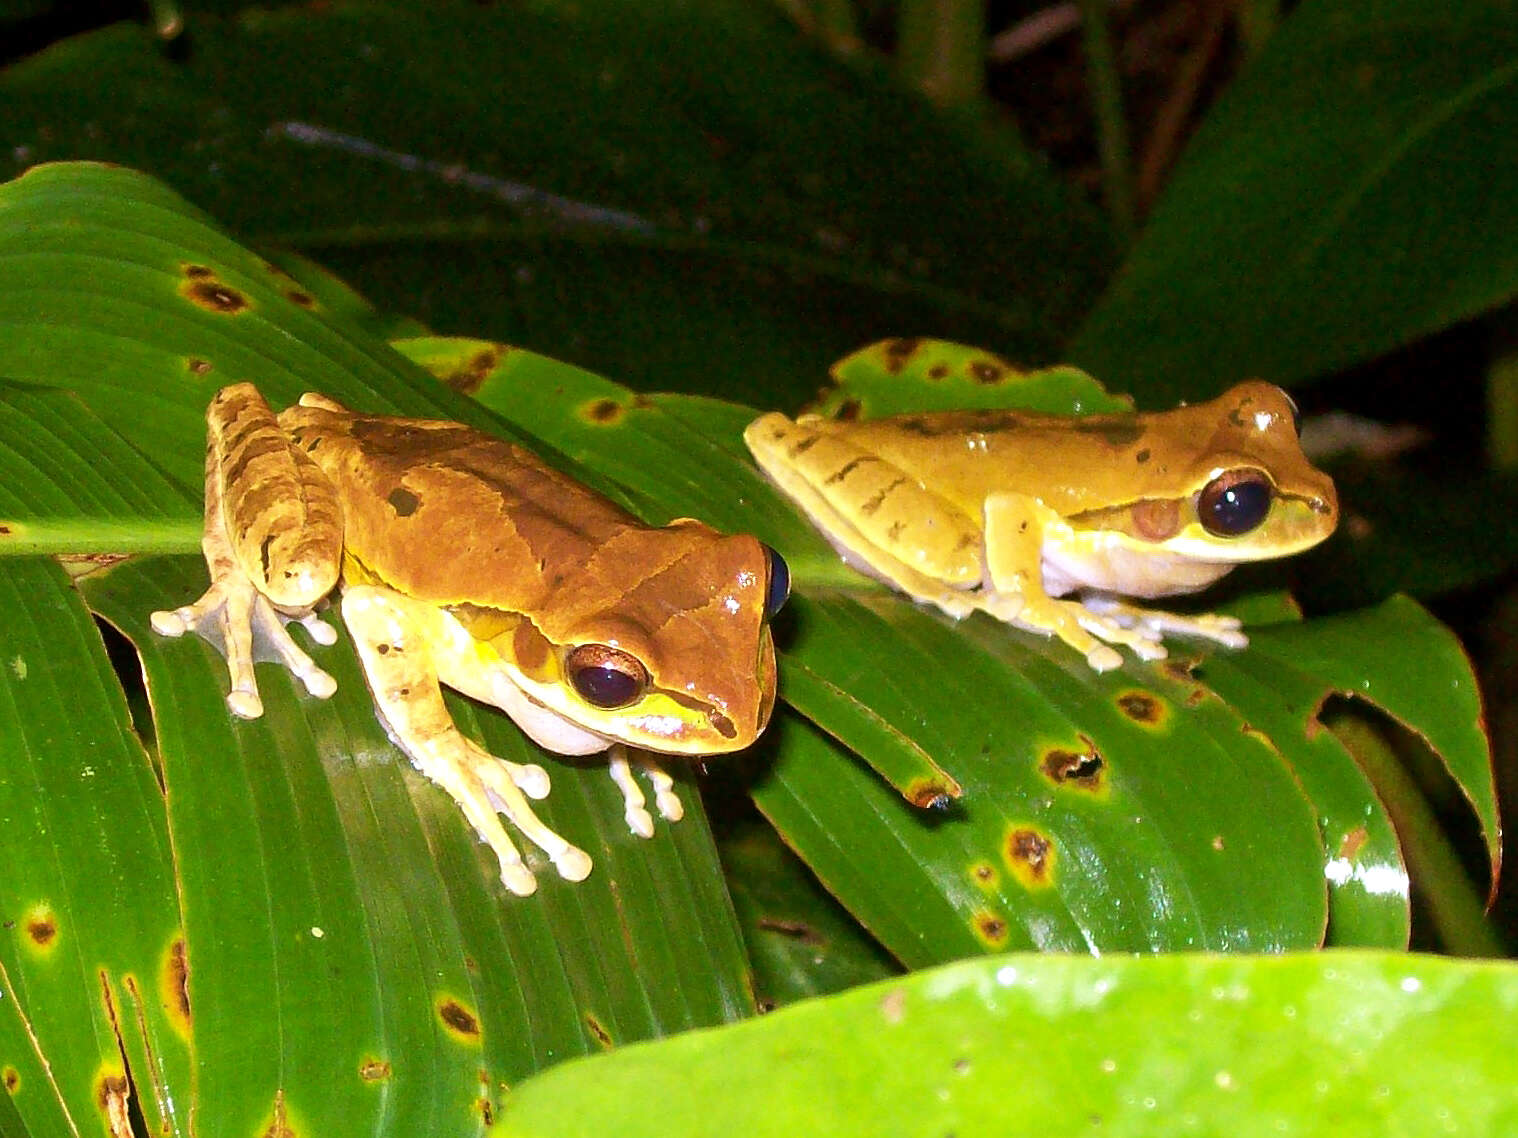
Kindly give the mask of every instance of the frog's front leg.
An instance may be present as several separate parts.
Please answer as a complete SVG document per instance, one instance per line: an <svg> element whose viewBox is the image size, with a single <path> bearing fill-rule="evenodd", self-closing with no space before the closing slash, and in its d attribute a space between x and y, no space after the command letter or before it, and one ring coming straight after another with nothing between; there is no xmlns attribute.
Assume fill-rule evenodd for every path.
<svg viewBox="0 0 1518 1138"><path fill-rule="evenodd" d="M1144 627L1127 627L1116 617L1094 612L1081 603L1052 597L1043 589L1042 554L1046 527L1057 522L1049 509L1026 495L990 494L984 508L986 570L994 593L985 606L989 613L1031 630L1056 635L1065 643L1083 654L1091 667L1100 673L1121 666L1121 656L1110 644L1125 644L1143 659L1161 659L1167 654L1164 645L1157 643L1157 633Z"/></svg>
<svg viewBox="0 0 1518 1138"><path fill-rule="evenodd" d="M638 785L624 744L614 744L609 751L609 774L623 796L625 820L633 833L641 838L651 838L655 832L653 818L646 806L646 799ZM648 778L654 790L656 805L662 817L671 822L677 822L684 817L683 804L674 791L674 779L654 761L647 759L638 759L637 764Z"/></svg>
<svg viewBox="0 0 1518 1138"><path fill-rule="evenodd" d="M373 586L345 586L342 603L343 619L352 635L381 718L393 739L420 771L439 785L456 801L480 838L489 845L499 859L502 881L512 893L527 896L536 890L536 881L498 819L498 810L547 854L563 878L582 881L593 867L589 856L546 826L534 813L523 792L542 799L548 792L548 778L540 766L512 764L488 753L458 732L443 702L436 665L425 631L411 614L407 600L384 588Z"/></svg>
<svg viewBox="0 0 1518 1138"><path fill-rule="evenodd" d="M338 576L342 542L340 516L331 482L285 434L259 393L248 383L222 389L208 407L203 550L212 583L194 604L151 614L151 625L159 634L176 637L192 630L218 647L227 658L231 686L226 703L241 718L258 718L263 711L253 668L255 654L275 657L299 678L311 694L324 699L335 692L335 681L294 642L284 626L292 620L301 623L319 644L335 643L336 632L314 615L313 606L332 590Z"/></svg>
<svg viewBox="0 0 1518 1138"><path fill-rule="evenodd" d="M1240 649L1248 646L1248 636L1241 631L1242 623L1234 617L1210 613L1189 615L1142 607L1105 594L1087 594L1081 600L1088 610L1116 620L1125 626L1144 630L1156 639L1168 634L1188 635L1212 640L1229 648Z"/></svg>

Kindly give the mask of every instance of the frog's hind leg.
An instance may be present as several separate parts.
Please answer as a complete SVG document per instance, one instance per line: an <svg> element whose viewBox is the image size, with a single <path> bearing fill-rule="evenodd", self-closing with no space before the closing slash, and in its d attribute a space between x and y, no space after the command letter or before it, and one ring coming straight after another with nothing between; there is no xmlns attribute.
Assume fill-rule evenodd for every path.
<svg viewBox="0 0 1518 1138"><path fill-rule="evenodd" d="M253 668L254 658L275 658L295 674L311 694L324 699L335 691L335 681L296 644L284 627L291 620L301 623L319 644L333 644L336 632L314 615L313 606L331 590L337 580L342 542L340 513L330 481L309 456L289 439L256 389L248 383L222 389L208 407L203 549L211 581L209 589L193 604L151 614L152 627L162 635L179 636L194 630L226 655L231 682L227 706L241 718L258 718L263 712Z"/></svg>
<svg viewBox="0 0 1518 1138"><path fill-rule="evenodd" d="M498 811L547 854L562 877L572 881L584 880L593 865L589 856L547 827L534 813L522 788L540 798L548 791L542 768L507 764L460 734L443 702L436 666L424 632L390 590L372 586L349 586L344 589L342 608L344 621L351 632L381 717L394 740L420 771L444 789L455 800L478 835L498 856L503 884L518 896L534 893L536 881L500 822Z"/></svg>

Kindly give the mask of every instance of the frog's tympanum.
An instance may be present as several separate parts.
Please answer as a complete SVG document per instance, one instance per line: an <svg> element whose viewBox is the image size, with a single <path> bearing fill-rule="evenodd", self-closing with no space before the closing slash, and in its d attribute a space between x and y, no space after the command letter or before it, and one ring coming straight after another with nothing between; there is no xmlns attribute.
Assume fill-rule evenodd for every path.
<svg viewBox="0 0 1518 1138"><path fill-rule="evenodd" d="M204 549L212 586L194 605L152 615L155 630L174 637L192 629L225 649L232 680L227 705L240 718L263 714L253 667L254 648L279 658L317 696L331 695L336 683L292 640L284 624L297 620L323 645L337 637L313 609L341 582L341 608L386 730L420 770L446 790L499 858L503 882L516 894L530 894L537 884L497 817L501 812L571 880L582 880L592 868L588 855L548 828L526 802L550 791L544 769L497 759L460 734L445 708L438 682L505 710L528 735L549 750L572 756L609 750L632 830L649 837L654 826L621 745L694 757L738 750L751 744L767 724L776 691L775 657L768 623L789 590L784 562L752 536L725 536L692 519L651 528L522 449L457 423L361 415L313 393L276 416L250 383L219 391L209 408ZM644 759L661 815L674 822L684 811L667 775Z"/></svg>
<svg viewBox="0 0 1518 1138"><path fill-rule="evenodd" d="M744 438L763 471L808 514L850 564L957 618L976 610L1066 642L1099 671L1118 667L1122 658L1109 644L1127 645L1143 659L1162 658L1164 633L1196 634L1235 648L1248 643L1236 619L1215 615L1184 616L1136 606L1119 598L1153 598L1201 590L1241 562L1293 555L1325 539L1337 525L1337 500L1331 479L1310 465L1299 447L1295 407L1283 391L1255 380L1241 384L1214 400L1169 411L1067 417L1019 411L935 412L852 422L768 414L749 425ZM1081 600L1056 599L1077 592Z"/></svg>

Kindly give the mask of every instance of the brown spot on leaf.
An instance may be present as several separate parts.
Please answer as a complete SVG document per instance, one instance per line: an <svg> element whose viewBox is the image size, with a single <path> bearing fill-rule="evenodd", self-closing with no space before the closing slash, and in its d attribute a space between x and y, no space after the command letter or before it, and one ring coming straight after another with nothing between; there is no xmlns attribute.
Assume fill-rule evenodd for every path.
<svg viewBox="0 0 1518 1138"><path fill-rule="evenodd" d="M192 1019L188 988L188 969L185 939L177 936L171 943L165 956L159 979L160 998L170 1017L170 1021L183 1039L189 1039Z"/></svg>
<svg viewBox="0 0 1518 1138"><path fill-rule="evenodd" d="M204 375L213 370L213 364L209 361L198 358L190 358L187 362L187 368L192 374L199 375Z"/></svg>
<svg viewBox="0 0 1518 1138"><path fill-rule="evenodd" d="M7 536L13 533L11 526L1 523L0 524L0 536Z"/></svg>
<svg viewBox="0 0 1518 1138"><path fill-rule="evenodd" d="M623 416L626 410L617 401L607 398L592 401L581 408L580 413L581 417L587 421L597 425L607 426L617 423Z"/></svg>
<svg viewBox="0 0 1518 1138"><path fill-rule="evenodd" d="M1105 761L1091 738L1081 733L1079 737L1082 745L1079 750L1058 748L1052 748L1045 752L1040 763L1040 768L1044 775L1058 785L1073 785L1083 790L1094 791L1101 789L1105 767Z"/></svg>
<svg viewBox="0 0 1518 1138"><path fill-rule="evenodd" d="M96 1083L96 1106L107 1121L107 1132L113 1135L130 1135L132 1131L129 1113L130 1085L124 1073L112 1073L102 1076Z"/></svg>
<svg viewBox="0 0 1518 1138"><path fill-rule="evenodd" d="M946 810L960 793L959 787L945 784L941 781L933 779L917 779L911 781L906 789L905 797L912 805L921 809Z"/></svg>
<svg viewBox="0 0 1518 1138"><path fill-rule="evenodd" d="M900 338L885 341L882 346L886 370L892 374L900 373L921 345L921 340L917 338Z"/></svg>
<svg viewBox="0 0 1518 1138"><path fill-rule="evenodd" d="M1355 859L1368 840L1368 831L1363 825L1345 834L1338 851L1338 857L1351 862Z"/></svg>
<svg viewBox="0 0 1518 1138"><path fill-rule="evenodd" d="M1050 839L1032 827L1012 827L1008 833L1005 848L1005 856L1009 868L1025 886L1030 888L1048 886L1052 877L1055 850Z"/></svg>
<svg viewBox="0 0 1518 1138"><path fill-rule="evenodd" d="M973 917L973 928L978 939L990 948L998 948L1004 945L1008 938L1008 924L1004 919L988 911L978 911Z"/></svg>
<svg viewBox="0 0 1518 1138"><path fill-rule="evenodd" d="M605 1050L610 1050L614 1048L615 1044L610 1034L596 1016L591 1012L587 1011L584 1015L586 1026L598 1044Z"/></svg>
<svg viewBox="0 0 1518 1138"><path fill-rule="evenodd" d="M1152 693L1140 690L1130 690L1119 694L1116 701L1118 708L1131 719L1146 726L1156 726L1163 722L1165 711L1163 702Z"/></svg>
<svg viewBox="0 0 1518 1138"><path fill-rule="evenodd" d="M405 518L414 514L421 503L420 496L403 487L397 487L388 494L386 500L394 511L397 517Z"/></svg>
<svg viewBox="0 0 1518 1138"><path fill-rule="evenodd" d="M488 1129L493 1123L494 1117L492 1104L488 1098L482 1097L476 1101L476 1106L481 1118L483 1126Z"/></svg>
<svg viewBox="0 0 1518 1138"><path fill-rule="evenodd" d="M843 400L834 416L835 420L848 422L860 420L862 413L862 402L855 397Z"/></svg>
<svg viewBox="0 0 1518 1138"><path fill-rule="evenodd" d="M454 998L448 997L440 1001L437 1008L439 1017L451 1033L470 1042L478 1042L482 1030L477 1016Z"/></svg>
<svg viewBox="0 0 1518 1138"><path fill-rule="evenodd" d="M465 394L475 394L498 365L507 350L501 345L493 345L477 352L455 370L443 377L443 381L451 388Z"/></svg>
<svg viewBox="0 0 1518 1138"><path fill-rule="evenodd" d="M970 876L976 883L984 888L993 888L998 876L994 867L986 862L978 862L970 867Z"/></svg>
<svg viewBox="0 0 1518 1138"><path fill-rule="evenodd" d="M929 368L926 374L929 379L936 381L940 381L946 378L950 375L950 368L942 363L938 363Z"/></svg>
<svg viewBox="0 0 1518 1138"><path fill-rule="evenodd" d="M769 917L760 917L756 923L759 928L776 933L809 945L820 946L825 943L824 938L806 921Z"/></svg>
<svg viewBox="0 0 1518 1138"><path fill-rule="evenodd" d="M187 280L181 287L181 294L195 304L210 311L228 315L240 313L251 307L249 300L238 290L217 279L212 271L204 266L192 265L185 269Z"/></svg>
<svg viewBox="0 0 1518 1138"><path fill-rule="evenodd" d="M392 1073L392 1067L390 1062L376 1058L367 1058L361 1064L359 1070L359 1076L362 1081L369 1082L378 1082L388 1080Z"/></svg>
<svg viewBox="0 0 1518 1138"><path fill-rule="evenodd" d="M6 1066L0 1074L0 1078L7 1092L13 1095L20 1089L20 1078L19 1073L14 1067Z"/></svg>
<svg viewBox="0 0 1518 1138"><path fill-rule="evenodd" d="M298 306L309 309L314 308L316 304L315 297L301 289L290 289L285 292L286 298Z"/></svg>
<svg viewBox="0 0 1518 1138"><path fill-rule="evenodd" d="M970 361L968 368L969 375L975 382L985 385L990 385L1000 383L1006 378L1007 372L1005 368L991 360L979 359Z"/></svg>
<svg viewBox="0 0 1518 1138"><path fill-rule="evenodd" d="M27 935L38 948L47 949L52 946L58 934L58 928L55 916L49 908L32 913L27 919L25 927Z"/></svg>

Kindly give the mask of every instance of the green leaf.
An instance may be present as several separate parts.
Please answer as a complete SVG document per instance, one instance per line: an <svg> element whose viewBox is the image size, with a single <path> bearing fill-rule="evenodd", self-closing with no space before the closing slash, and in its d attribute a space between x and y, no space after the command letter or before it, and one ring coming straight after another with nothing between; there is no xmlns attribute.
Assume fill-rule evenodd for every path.
<svg viewBox="0 0 1518 1138"><path fill-rule="evenodd" d="M60 1114L75 1132L100 1133L114 1110L126 1117L129 1065L139 1106L153 1133L188 1134L193 1063L190 1024L183 1002L184 946L161 789L127 715L126 703L90 617L56 564L33 557L0 560L0 721L0 863L5 866L0 918L0 1069L15 1110L35 1134L56 1133Z"/></svg>
<svg viewBox="0 0 1518 1138"><path fill-rule="evenodd" d="M573 1063L531 1080L514 1094L493 1134L499 1138L575 1138L609 1133L699 1138L738 1132L753 1136L892 1134L908 1138L997 1133L1104 1134L1343 1135L1505 1134L1518 1124L1509 1066L1518 1038L1518 968L1395 954L1336 953L1257 958L1168 957L1125 959L1004 956L952 965L799 1005L753 1021Z"/></svg>
<svg viewBox="0 0 1518 1138"><path fill-rule="evenodd" d="M740 827L719 843L722 860L755 973L755 986L763 1007L774 1007L812 996L829 994L896 974L899 970L876 942L868 937L769 828L753 823Z"/></svg>
<svg viewBox="0 0 1518 1138"><path fill-rule="evenodd" d="M537 0L505 7L461 3L306 6L190 18L184 53L169 58L148 30L123 23L66 41L0 77L0 120L7 122L12 162L97 158L150 170L240 233L322 259L389 311L418 315L430 326L508 338L648 388L727 394L755 389L798 403L818 384L828 363L860 343L917 328L1047 358L1096 293L1113 256L1098 216L1009 131L940 112L903 88L873 53L829 57L770 6L750 0L659 0L630 7L619 0Z"/></svg>
<svg viewBox="0 0 1518 1138"><path fill-rule="evenodd" d="M1501 304L1518 290L1518 239L1510 218L1518 187L1518 156L1509 142L1518 129L1518 14L1502 0L1309 0L1297 7L1200 128L1121 276L1078 333L1068 354L1076 363L1136 391L1150 407L1210 394L1249 374L1289 383L1344 367Z"/></svg>

